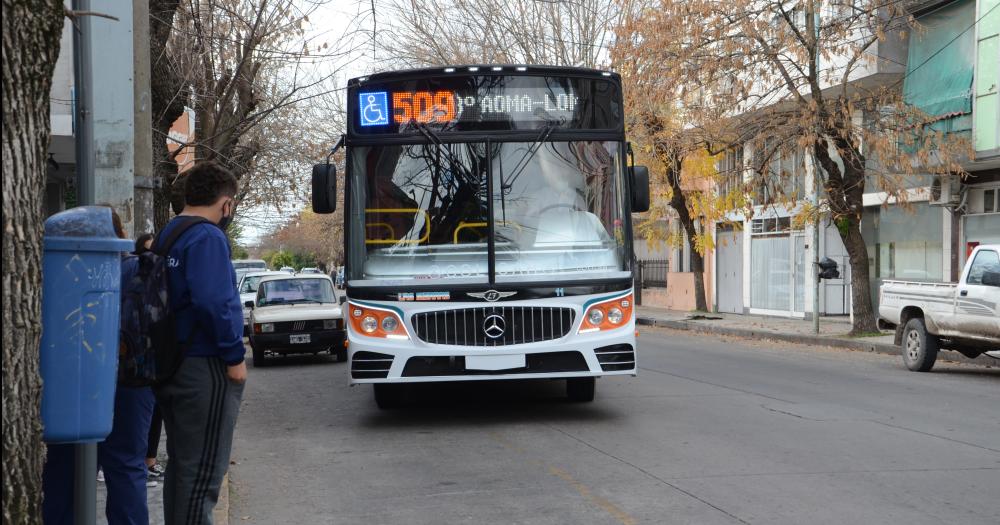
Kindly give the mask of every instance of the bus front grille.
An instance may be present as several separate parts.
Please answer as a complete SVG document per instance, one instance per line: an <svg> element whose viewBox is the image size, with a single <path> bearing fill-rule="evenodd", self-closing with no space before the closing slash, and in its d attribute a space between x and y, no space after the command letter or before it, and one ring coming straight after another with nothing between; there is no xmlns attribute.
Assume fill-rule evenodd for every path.
<svg viewBox="0 0 1000 525"><path fill-rule="evenodd" d="M491 306L418 313L411 316L411 322L419 338L426 343L460 346L504 346L547 341L562 338L570 332L575 318L575 309L564 307Z"/></svg>

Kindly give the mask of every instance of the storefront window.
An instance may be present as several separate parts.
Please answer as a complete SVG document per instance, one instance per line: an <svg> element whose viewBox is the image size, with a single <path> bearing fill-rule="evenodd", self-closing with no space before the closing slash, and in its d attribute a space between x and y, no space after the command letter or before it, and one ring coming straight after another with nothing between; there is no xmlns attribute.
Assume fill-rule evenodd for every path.
<svg viewBox="0 0 1000 525"><path fill-rule="evenodd" d="M898 205L885 208L873 208L866 211L864 219L866 223L864 230L869 252L872 278L881 280L892 279L932 281L941 281L943 277L943 221L941 209L922 203L914 203L909 211Z"/></svg>

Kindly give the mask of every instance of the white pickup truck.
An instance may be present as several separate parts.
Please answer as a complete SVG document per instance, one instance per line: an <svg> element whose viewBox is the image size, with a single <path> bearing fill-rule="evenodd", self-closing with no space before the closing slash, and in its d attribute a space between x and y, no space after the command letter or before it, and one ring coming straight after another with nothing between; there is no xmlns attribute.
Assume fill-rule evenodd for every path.
<svg viewBox="0 0 1000 525"><path fill-rule="evenodd" d="M1000 360L1000 245L979 245L970 255L958 283L941 283L887 280L880 286L879 315L881 323L896 327L895 343L901 346L904 363L912 371L928 371L933 367L939 349L955 350L969 357L976 357L984 353Z"/></svg>

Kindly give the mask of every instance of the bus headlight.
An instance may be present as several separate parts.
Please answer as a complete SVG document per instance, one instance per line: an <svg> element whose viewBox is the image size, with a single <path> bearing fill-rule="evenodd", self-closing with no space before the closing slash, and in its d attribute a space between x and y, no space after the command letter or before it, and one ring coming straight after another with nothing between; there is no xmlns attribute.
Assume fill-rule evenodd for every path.
<svg viewBox="0 0 1000 525"><path fill-rule="evenodd" d="M349 321L354 331L364 336L394 339L410 339L399 315L390 309L350 303L347 308L350 312Z"/></svg>
<svg viewBox="0 0 1000 525"><path fill-rule="evenodd" d="M619 328L631 320L633 311L632 294L630 293L624 296L590 305L586 311L578 333L588 333Z"/></svg>

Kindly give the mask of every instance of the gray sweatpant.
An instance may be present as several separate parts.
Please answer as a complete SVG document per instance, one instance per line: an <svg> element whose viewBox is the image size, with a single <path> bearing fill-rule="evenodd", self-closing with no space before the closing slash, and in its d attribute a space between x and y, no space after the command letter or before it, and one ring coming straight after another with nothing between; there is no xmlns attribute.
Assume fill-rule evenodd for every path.
<svg viewBox="0 0 1000 525"><path fill-rule="evenodd" d="M154 389L166 431L168 460L163 487L164 517L166 525L211 525L212 512L218 500L221 483L229 466L233 435L244 387L229 381L226 375L226 365L221 359L205 357L187 357L173 377L166 383Z"/></svg>

